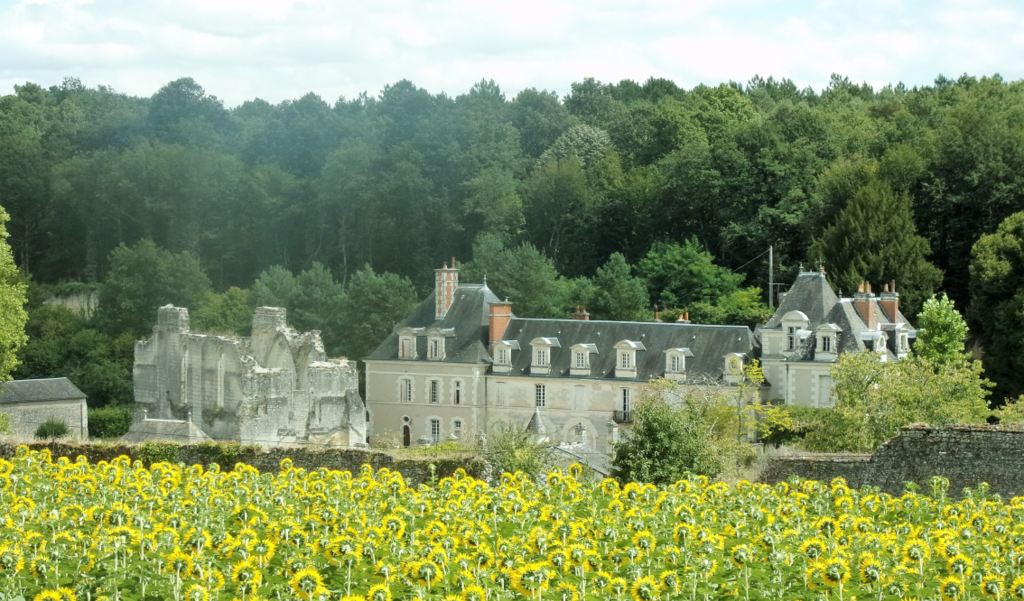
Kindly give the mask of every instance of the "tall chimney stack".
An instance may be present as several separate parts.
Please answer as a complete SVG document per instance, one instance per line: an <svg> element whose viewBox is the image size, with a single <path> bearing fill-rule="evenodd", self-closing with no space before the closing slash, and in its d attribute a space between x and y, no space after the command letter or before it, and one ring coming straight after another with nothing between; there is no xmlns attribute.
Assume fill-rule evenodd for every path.
<svg viewBox="0 0 1024 601"><path fill-rule="evenodd" d="M899 307L899 295L896 291L895 280L892 280L890 284L885 286L885 290L881 293L880 300L882 308L889 320L893 323L898 323Z"/></svg>
<svg viewBox="0 0 1024 601"><path fill-rule="evenodd" d="M854 296L854 302L855 306L865 323L868 329L875 329L875 319L874 306L877 299L872 292L870 283L866 282L862 282L858 289L858 291Z"/></svg>
<svg viewBox="0 0 1024 601"><path fill-rule="evenodd" d="M453 256L451 269L446 263L441 269L435 269L435 319L442 319L444 318L454 299L454 295L455 291L458 286L458 270L455 266L455 261Z"/></svg>
<svg viewBox="0 0 1024 601"><path fill-rule="evenodd" d="M502 338L512 317L512 303L507 300L489 303L489 351L493 357L495 351L495 343Z"/></svg>

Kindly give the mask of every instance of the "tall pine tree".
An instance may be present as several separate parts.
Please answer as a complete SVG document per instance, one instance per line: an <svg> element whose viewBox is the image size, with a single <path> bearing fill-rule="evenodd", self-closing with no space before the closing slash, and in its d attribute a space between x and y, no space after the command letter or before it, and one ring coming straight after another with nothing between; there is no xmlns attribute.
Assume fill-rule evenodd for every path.
<svg viewBox="0 0 1024 601"><path fill-rule="evenodd" d="M879 289L882 284L895 279L901 298L901 311L906 315L916 315L943 279L943 273L926 259L930 252L930 246L926 239L917 234L911 210L911 198L906 193L896 193L883 181L873 181L858 190L837 217L810 246L809 257L812 263L823 262L831 284L847 293L855 291L863 280L872 283Z"/></svg>

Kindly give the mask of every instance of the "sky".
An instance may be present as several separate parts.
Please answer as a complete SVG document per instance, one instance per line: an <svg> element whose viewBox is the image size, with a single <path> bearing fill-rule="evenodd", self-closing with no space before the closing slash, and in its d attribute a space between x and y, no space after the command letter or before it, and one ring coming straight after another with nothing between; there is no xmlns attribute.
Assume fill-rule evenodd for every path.
<svg viewBox="0 0 1024 601"><path fill-rule="evenodd" d="M590 76L605 82L663 76L684 87L733 81L745 82L755 75L791 78L800 87L824 88L833 72L877 87L902 82L908 86L931 84L937 75L1000 75L1009 80L1024 79L1024 3L1019 0L844 1L692 0L360 0L0 0L0 95L13 92L13 85L30 81L49 87L72 75L91 88L102 84L131 95L150 96L169 81L188 75L231 107L256 97L275 103L313 92L330 102L364 92L376 96L384 86L406 78L433 93L462 94L480 79L493 79L509 97L529 86L567 94L571 83Z"/></svg>

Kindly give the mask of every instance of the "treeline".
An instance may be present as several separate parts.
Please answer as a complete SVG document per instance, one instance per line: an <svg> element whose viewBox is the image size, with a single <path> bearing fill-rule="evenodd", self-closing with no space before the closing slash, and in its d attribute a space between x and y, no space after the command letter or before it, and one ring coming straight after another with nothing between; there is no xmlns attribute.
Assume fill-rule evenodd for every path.
<svg viewBox="0 0 1024 601"><path fill-rule="evenodd" d="M298 275L318 264L342 287L364 266L411 280L421 298L432 287L432 270L452 256L473 261L466 270L518 301L538 305L527 310L538 315L564 314L586 302L612 316L622 307L687 309L671 281L659 284L651 271L662 257L705 252L722 273L739 273L740 282L687 301L711 320L745 322L767 301L767 247L775 248L776 281L791 281L799 267L824 266L834 285L849 295L861 280L897 283L907 315L915 315L930 294L942 289L969 313L971 247L1024 204L1024 100L1021 83L965 76L955 80L939 77L932 86L871 88L836 76L821 93L772 78L684 89L665 79L607 84L585 78L564 97L530 88L508 98L494 82L483 81L457 97L431 93L403 80L379 93L328 103L315 94L274 105L256 98L230 110L188 77L169 83L150 98L130 97L107 88L88 89L72 78L48 89L29 83L0 99L0 202L11 214L10 232L16 260L37 282L104 282L112 271L114 250L148 240L173 253L190 253L208 274L212 290L247 289L274 265ZM518 282L507 266L514 260L541 262L555 271L544 283ZM626 278L641 278L646 298ZM522 297L531 286L547 297Z"/></svg>

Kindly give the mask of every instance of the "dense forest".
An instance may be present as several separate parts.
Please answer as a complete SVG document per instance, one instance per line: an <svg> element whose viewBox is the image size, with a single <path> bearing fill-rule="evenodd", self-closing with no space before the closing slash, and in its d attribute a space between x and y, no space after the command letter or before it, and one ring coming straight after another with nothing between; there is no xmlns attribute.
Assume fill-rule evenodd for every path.
<svg viewBox="0 0 1024 601"><path fill-rule="evenodd" d="M337 329L335 350L357 354L432 285L433 270L457 256L469 282L486 278L496 292L510 296L521 315L562 316L581 304L602 318L648 318L652 310L689 311L697 321L757 324L767 314L768 246L774 247L775 282L790 282L799 268L824 268L833 285L849 295L863 279L878 285L896 279L905 314L913 316L931 294L944 292L972 316L972 248L1024 205L1024 84L966 75L921 87L858 85L838 75L820 92L772 78L684 89L668 80L573 83L567 96L528 88L509 98L493 81L482 81L461 95L432 94L406 80L387 86L377 95L326 101L313 93L275 105L256 98L230 109L189 77L170 82L150 98L132 97L102 86L91 90L72 77L48 89L28 82L0 100L0 203L10 214L10 241L18 265L35 285L102 285L100 314L88 324L68 325L69 332L94 327L124 356L128 339L146 332L150 298L134 317L112 314L127 307L131 278L165 277L163 302L189 303L225 330L244 330L239 307L274 301L306 313L305 324L330 331L329 324L379 318L358 347L344 347L354 334ZM999 326L976 316L970 320L980 342ZM24 374L43 374L63 360L51 357L46 369L30 357ZM29 336L59 336L34 317ZM400 296L383 318L375 315L381 297ZM335 309L324 308L333 291L347 300ZM1001 383L1007 394L1024 391Z"/></svg>

